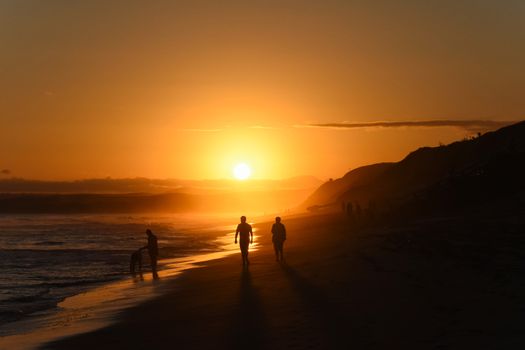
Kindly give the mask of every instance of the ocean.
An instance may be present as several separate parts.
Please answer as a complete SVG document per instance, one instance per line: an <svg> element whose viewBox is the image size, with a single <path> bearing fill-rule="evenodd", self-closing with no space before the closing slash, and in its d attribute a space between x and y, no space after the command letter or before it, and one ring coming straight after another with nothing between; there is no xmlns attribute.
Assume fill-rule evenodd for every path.
<svg viewBox="0 0 525 350"><path fill-rule="evenodd" d="M134 277L130 277L129 266L131 253L147 243L145 231L148 227L157 235L159 247L159 275L169 276L168 270L181 266L192 256L198 256L200 261L212 258L218 252L231 253L237 248L231 244L232 237L224 238L234 231L236 223L232 218L189 215L184 216L96 215L10 215L0 217L0 267L2 274L0 281L0 337L11 336L21 328L11 326L31 319L49 315L60 310L61 303L100 287L121 281L130 281ZM149 274L148 252L144 252L144 274ZM120 299L130 298L119 295Z"/></svg>

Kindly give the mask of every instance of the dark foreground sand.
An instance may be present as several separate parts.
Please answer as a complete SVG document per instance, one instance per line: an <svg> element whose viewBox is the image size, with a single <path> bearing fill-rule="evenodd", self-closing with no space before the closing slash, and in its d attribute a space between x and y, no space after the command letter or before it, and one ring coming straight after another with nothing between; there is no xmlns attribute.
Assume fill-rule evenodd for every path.
<svg viewBox="0 0 525 350"><path fill-rule="evenodd" d="M525 239L521 220L507 225L477 219L449 218L430 221L422 220L395 226L356 229L341 213L303 218L285 219L289 238L285 246L286 263L276 263L269 236L270 223L259 225L261 249L252 253L250 269L242 269L240 254L209 263L207 267L190 271L173 281L170 293L123 312L119 322L110 327L47 344L46 349L285 349L525 349Z"/></svg>

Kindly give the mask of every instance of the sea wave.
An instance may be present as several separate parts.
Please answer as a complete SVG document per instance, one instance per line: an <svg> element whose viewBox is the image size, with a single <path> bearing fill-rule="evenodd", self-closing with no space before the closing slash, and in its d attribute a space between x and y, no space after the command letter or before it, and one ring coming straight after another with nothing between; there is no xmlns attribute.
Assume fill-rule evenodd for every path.
<svg viewBox="0 0 525 350"><path fill-rule="evenodd" d="M56 241L46 241L42 242L36 242L33 244L37 245L54 246L60 245L64 245L65 243L66 242Z"/></svg>
<svg viewBox="0 0 525 350"><path fill-rule="evenodd" d="M218 249L217 244L201 235L195 229L198 225L188 220L178 224L176 220L165 218L139 217L98 217L90 216L14 217L0 216L0 226L8 228L0 232L0 262L3 277L0 281L0 334L4 323L28 317L36 312L52 310L65 298L81 293L102 284L121 279L129 275L130 254L146 244L145 227L150 227L159 236L159 258L175 258ZM147 252L144 252L144 264L147 269L149 258Z"/></svg>

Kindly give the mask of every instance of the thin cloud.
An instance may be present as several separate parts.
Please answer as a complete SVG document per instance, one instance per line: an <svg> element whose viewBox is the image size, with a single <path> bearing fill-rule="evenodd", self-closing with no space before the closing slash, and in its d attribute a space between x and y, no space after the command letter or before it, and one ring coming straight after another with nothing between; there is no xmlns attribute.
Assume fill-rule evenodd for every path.
<svg viewBox="0 0 525 350"><path fill-rule="evenodd" d="M176 129L181 131L196 132L201 132L206 133L219 132L227 130L236 129L245 129L243 128L250 129L278 129L277 127L262 125L252 125L241 127L236 127L228 125L228 126L223 127L214 129L210 128L211 129L205 128L182 128Z"/></svg>
<svg viewBox="0 0 525 350"><path fill-rule="evenodd" d="M251 125L253 126L249 126L248 128L253 129L277 129L277 128L272 126L256 125Z"/></svg>
<svg viewBox="0 0 525 350"><path fill-rule="evenodd" d="M305 127L331 128L340 129L364 129L397 128L413 128L422 127L426 128L441 127L456 127L471 132L484 132L506 126L518 122L516 121L506 121L484 120L427 120L425 121L390 121L362 122L354 123L350 122L330 123L316 123L305 125Z"/></svg>
<svg viewBox="0 0 525 350"><path fill-rule="evenodd" d="M185 128L181 129L177 129L181 131L198 132L219 132L223 130L224 129L207 129L201 128L203 129L197 128Z"/></svg>

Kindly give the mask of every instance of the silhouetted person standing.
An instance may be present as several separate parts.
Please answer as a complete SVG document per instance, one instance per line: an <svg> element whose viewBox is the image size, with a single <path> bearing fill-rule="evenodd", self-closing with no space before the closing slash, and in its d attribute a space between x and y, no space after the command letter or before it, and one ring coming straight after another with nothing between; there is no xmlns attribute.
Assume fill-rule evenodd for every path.
<svg viewBox="0 0 525 350"><path fill-rule="evenodd" d="M348 215L351 219L353 215L353 206L351 202L348 202L346 208L347 217Z"/></svg>
<svg viewBox="0 0 525 350"><path fill-rule="evenodd" d="M281 218L276 216L275 222L272 226L271 233L272 231L272 240L276 256L276 261L284 261L283 252L283 246L286 239L286 230L285 226L281 222Z"/></svg>
<svg viewBox="0 0 525 350"><path fill-rule="evenodd" d="M368 217L371 222L374 222L376 217L376 204L374 201L370 200L368 205L368 209L369 217Z"/></svg>
<svg viewBox="0 0 525 350"><path fill-rule="evenodd" d="M251 225L247 224L245 215L240 217L241 223L237 227L235 237L235 243L237 243L237 237L240 236L239 242L242 256L243 266L249 265L248 252L249 244L253 243L253 234Z"/></svg>
<svg viewBox="0 0 525 350"><path fill-rule="evenodd" d="M150 229L147 229L146 232L148 240L148 244L142 248L144 249L148 249L148 251L150 258L150 262L152 270L153 276L157 278L157 267L158 249L157 238L152 232Z"/></svg>
<svg viewBox="0 0 525 350"><path fill-rule="evenodd" d="M359 221L360 221L362 214L362 210L360 205L357 201L355 207L356 220Z"/></svg>

